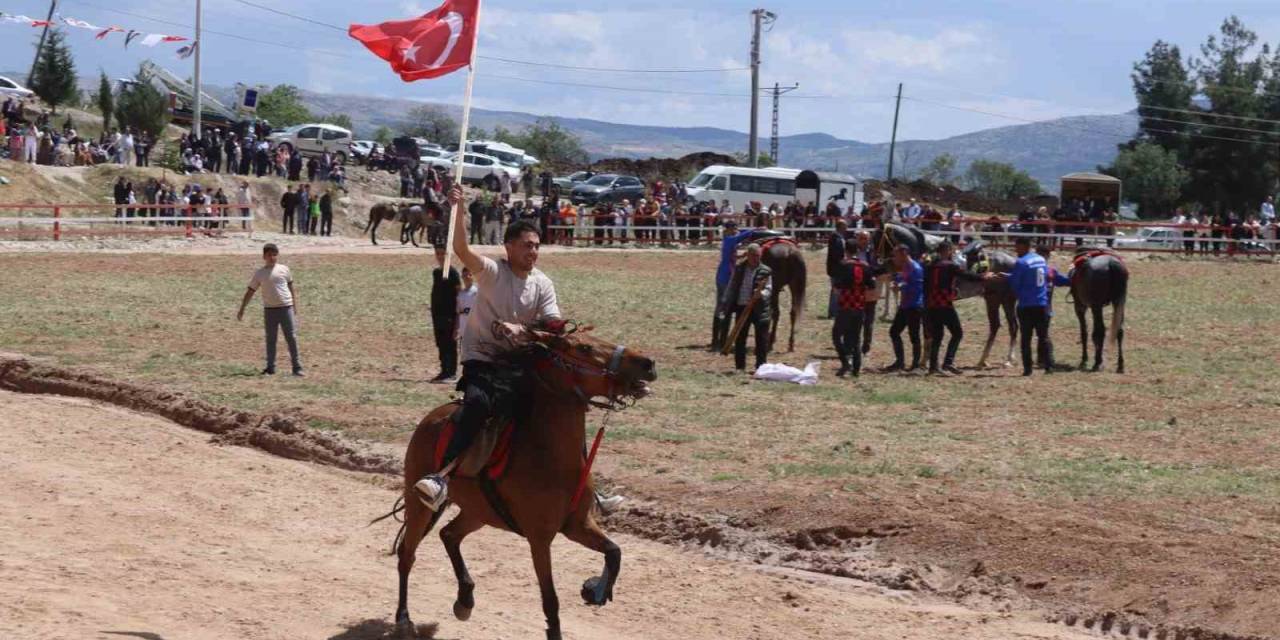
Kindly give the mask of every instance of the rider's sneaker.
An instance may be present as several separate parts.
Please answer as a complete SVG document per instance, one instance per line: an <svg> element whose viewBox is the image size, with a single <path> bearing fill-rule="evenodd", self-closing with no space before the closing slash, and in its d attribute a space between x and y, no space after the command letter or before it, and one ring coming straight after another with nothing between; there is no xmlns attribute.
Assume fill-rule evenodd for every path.
<svg viewBox="0 0 1280 640"><path fill-rule="evenodd" d="M625 496L615 495L610 497L606 497L601 494L597 493L596 498L597 504L601 512L606 515L610 514L616 511L625 500Z"/></svg>
<svg viewBox="0 0 1280 640"><path fill-rule="evenodd" d="M448 499L448 485L447 478L435 475L429 475L418 481L414 486L425 506L432 511L438 511Z"/></svg>

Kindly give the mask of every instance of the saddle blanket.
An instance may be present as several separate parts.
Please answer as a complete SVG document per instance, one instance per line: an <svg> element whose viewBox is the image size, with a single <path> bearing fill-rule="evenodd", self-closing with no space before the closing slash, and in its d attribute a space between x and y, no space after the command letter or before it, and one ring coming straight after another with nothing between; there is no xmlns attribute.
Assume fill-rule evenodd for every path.
<svg viewBox="0 0 1280 640"><path fill-rule="evenodd" d="M502 429L495 445L482 471L490 480L496 480L502 476L509 462L511 445L511 438L514 430L515 422L510 420ZM434 448L434 465L437 470L442 468L444 457L455 432L455 424L451 418L441 430ZM479 434L471 446L475 447L477 441L483 438ZM461 455L465 456L466 452Z"/></svg>

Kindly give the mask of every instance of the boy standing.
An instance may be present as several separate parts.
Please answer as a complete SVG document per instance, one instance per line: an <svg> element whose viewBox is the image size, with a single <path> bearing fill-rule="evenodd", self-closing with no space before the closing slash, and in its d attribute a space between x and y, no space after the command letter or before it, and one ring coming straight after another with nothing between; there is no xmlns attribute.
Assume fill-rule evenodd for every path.
<svg viewBox="0 0 1280 640"><path fill-rule="evenodd" d="M478 295L478 287L475 285L473 275L465 265L461 273L462 285L457 295L457 340L461 341L466 330L467 321Z"/></svg>
<svg viewBox="0 0 1280 640"><path fill-rule="evenodd" d="M430 382L435 383L450 382L456 378L458 361L457 327L458 319L458 297L462 282L456 268L450 267L448 274L442 272L446 254L445 246L435 246L435 256L438 266L433 270L430 309L432 325L442 371Z"/></svg>
<svg viewBox="0 0 1280 640"><path fill-rule="evenodd" d="M297 377L304 377L298 351L295 330L295 313L297 297L294 289L290 268L278 263L279 251L277 245L268 243L263 248L264 266L254 272L237 314L237 320L242 320L245 309L256 291L261 288L264 308L264 322L266 334L266 366L261 375L275 375L277 330L282 330L290 353L293 375Z"/></svg>

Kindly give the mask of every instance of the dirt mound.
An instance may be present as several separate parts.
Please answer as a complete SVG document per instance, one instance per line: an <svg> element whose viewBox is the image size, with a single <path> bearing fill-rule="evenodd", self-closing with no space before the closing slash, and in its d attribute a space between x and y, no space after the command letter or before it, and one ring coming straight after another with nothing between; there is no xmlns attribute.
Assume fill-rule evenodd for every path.
<svg viewBox="0 0 1280 640"><path fill-rule="evenodd" d="M736 161L733 157L712 152L701 152L687 155L678 159L666 158L633 159L625 158L600 159L589 167L593 171L607 173L615 173L639 177L647 182L658 180L668 181L679 180L690 180L703 169L712 165L737 165Z"/></svg>
<svg viewBox="0 0 1280 640"><path fill-rule="evenodd" d="M187 427L214 434L217 442L255 447L285 458L315 462L348 470L392 474L398 473L401 467L399 459L369 451L338 436L308 429L302 421L291 417L273 414L263 416L219 407L178 394L110 381L93 376L35 364L23 359L0 359L0 388L26 393L53 394L92 399L160 416Z"/></svg>
<svg viewBox="0 0 1280 640"><path fill-rule="evenodd" d="M1025 200L1019 199L1010 200L992 199L972 191L967 191L952 185L936 185L923 180L907 182L896 180L885 182L878 180L867 180L864 185L864 192L868 198L878 197L882 190L892 193L897 201L904 202L912 198L945 210L956 204L962 211L1007 216L1017 215L1027 203L1035 207L1046 206L1051 210L1057 207L1058 199L1053 196L1039 196Z"/></svg>

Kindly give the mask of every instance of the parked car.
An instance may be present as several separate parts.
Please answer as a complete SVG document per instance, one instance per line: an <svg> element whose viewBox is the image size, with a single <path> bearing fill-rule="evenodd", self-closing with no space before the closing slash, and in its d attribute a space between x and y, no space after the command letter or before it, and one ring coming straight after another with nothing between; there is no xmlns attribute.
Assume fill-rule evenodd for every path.
<svg viewBox="0 0 1280 640"><path fill-rule="evenodd" d="M500 182L499 173L506 172L509 176L513 185L519 182L520 170L505 165L493 157L474 153L465 153L461 180L464 184L481 185L490 190L498 190ZM456 158L456 152L445 154L436 158L423 157L424 163L434 166L444 168L452 172Z"/></svg>
<svg viewBox="0 0 1280 640"><path fill-rule="evenodd" d="M1179 248L1184 240L1181 230L1165 227L1141 227L1135 236L1117 235L1114 242L1116 246L1131 249L1153 248L1162 249Z"/></svg>
<svg viewBox="0 0 1280 640"><path fill-rule="evenodd" d="M447 156L453 156L454 154L439 148L419 148L420 162L427 164L431 163L432 160L441 158Z"/></svg>
<svg viewBox="0 0 1280 640"><path fill-rule="evenodd" d="M362 163L366 161L369 155L377 146L376 141L362 140L355 140L350 145L350 157L358 163Z"/></svg>
<svg viewBox="0 0 1280 640"><path fill-rule="evenodd" d="M630 176L621 176L614 174L601 174L592 177L586 181L573 187L570 199L573 204L582 204L593 205L599 203L617 203L625 199L633 202L645 196L646 192L644 183L638 178Z"/></svg>
<svg viewBox="0 0 1280 640"><path fill-rule="evenodd" d="M296 149L304 155L320 155L327 151L340 163L345 163L350 156L354 136L350 130L330 124L301 124L273 133L268 137L268 141L292 150Z"/></svg>
<svg viewBox="0 0 1280 640"><path fill-rule="evenodd" d="M34 92L22 86L15 81L6 77L0 76L0 96L5 96L23 99L34 96Z"/></svg>
<svg viewBox="0 0 1280 640"><path fill-rule="evenodd" d="M566 176L553 178L553 184L559 188L561 193L571 193L574 187L592 178L597 173L590 171L579 171Z"/></svg>

